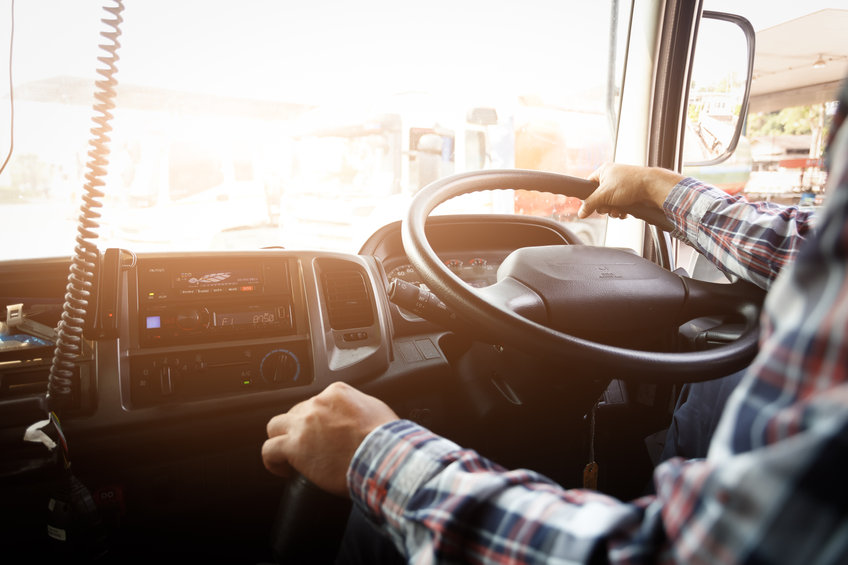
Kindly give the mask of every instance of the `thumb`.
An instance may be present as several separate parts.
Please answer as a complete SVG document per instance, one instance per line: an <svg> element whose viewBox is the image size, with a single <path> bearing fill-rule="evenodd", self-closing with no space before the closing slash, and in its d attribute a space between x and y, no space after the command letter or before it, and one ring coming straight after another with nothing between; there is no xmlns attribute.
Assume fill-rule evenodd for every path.
<svg viewBox="0 0 848 565"><path fill-rule="evenodd" d="M590 216L593 212L597 211L602 214L604 210L597 210L600 198L597 193L597 188L595 193L594 192L583 201L577 213L579 219L584 219Z"/></svg>
<svg viewBox="0 0 848 565"><path fill-rule="evenodd" d="M591 215L596 210L597 202L599 198L598 194L601 182L601 177L605 170L609 165L608 163L604 163L595 169L587 178L587 180L592 181L598 185L595 190L587 197L583 201L578 211L578 218L584 219Z"/></svg>

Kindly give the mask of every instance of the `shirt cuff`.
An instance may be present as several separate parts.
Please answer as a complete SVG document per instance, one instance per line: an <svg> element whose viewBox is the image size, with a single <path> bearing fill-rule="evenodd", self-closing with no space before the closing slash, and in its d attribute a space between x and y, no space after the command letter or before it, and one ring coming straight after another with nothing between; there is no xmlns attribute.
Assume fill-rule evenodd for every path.
<svg viewBox="0 0 848 565"><path fill-rule="evenodd" d="M663 208L666 215L675 225L675 229L672 233L673 236L695 245L698 240L699 227L704 216L715 204L717 200L727 200L730 196L722 190L688 176L676 184L669 193L663 204Z"/></svg>
<svg viewBox="0 0 848 565"><path fill-rule="evenodd" d="M399 527L409 498L418 491L419 486L428 481L445 467L453 459L448 455L462 450L457 444L434 434L428 430L408 420L397 420L383 425L372 431L359 446L348 469L347 480L352 500L377 524L386 523L394 528Z"/></svg>

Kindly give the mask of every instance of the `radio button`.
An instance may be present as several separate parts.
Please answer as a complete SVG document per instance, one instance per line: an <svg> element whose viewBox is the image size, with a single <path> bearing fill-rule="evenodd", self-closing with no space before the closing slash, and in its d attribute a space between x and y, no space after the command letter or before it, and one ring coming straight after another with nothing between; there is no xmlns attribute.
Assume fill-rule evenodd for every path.
<svg viewBox="0 0 848 565"><path fill-rule="evenodd" d="M173 377L171 367L166 365L162 369L160 375L160 379L161 393L164 395L170 395L174 393L174 388Z"/></svg>
<svg viewBox="0 0 848 565"><path fill-rule="evenodd" d="M204 309L202 310L192 309L179 311L176 315L176 324L178 328L184 331L194 331L204 329L209 325L209 313Z"/></svg>

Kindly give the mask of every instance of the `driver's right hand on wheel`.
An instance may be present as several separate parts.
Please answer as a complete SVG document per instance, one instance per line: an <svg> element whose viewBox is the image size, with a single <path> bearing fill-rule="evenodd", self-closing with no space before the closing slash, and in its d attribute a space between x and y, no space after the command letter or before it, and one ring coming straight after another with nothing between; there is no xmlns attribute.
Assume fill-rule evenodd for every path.
<svg viewBox="0 0 848 565"><path fill-rule="evenodd" d="M598 183L598 187L590 196L585 199L578 213L579 218L586 218L594 212L609 215L616 218L623 218L633 213L635 207L655 208L662 213L664 200L676 184L685 177L667 169L655 167L645 167L612 163L604 163L587 178Z"/></svg>

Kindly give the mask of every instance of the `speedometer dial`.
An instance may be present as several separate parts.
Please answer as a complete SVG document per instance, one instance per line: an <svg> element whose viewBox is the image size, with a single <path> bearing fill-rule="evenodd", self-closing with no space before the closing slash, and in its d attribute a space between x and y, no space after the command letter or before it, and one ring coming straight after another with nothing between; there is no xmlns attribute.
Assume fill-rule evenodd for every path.
<svg viewBox="0 0 848 565"><path fill-rule="evenodd" d="M409 264L404 264L390 270L387 274L390 281L394 279L399 279L414 285L419 286L425 285L413 266Z"/></svg>

